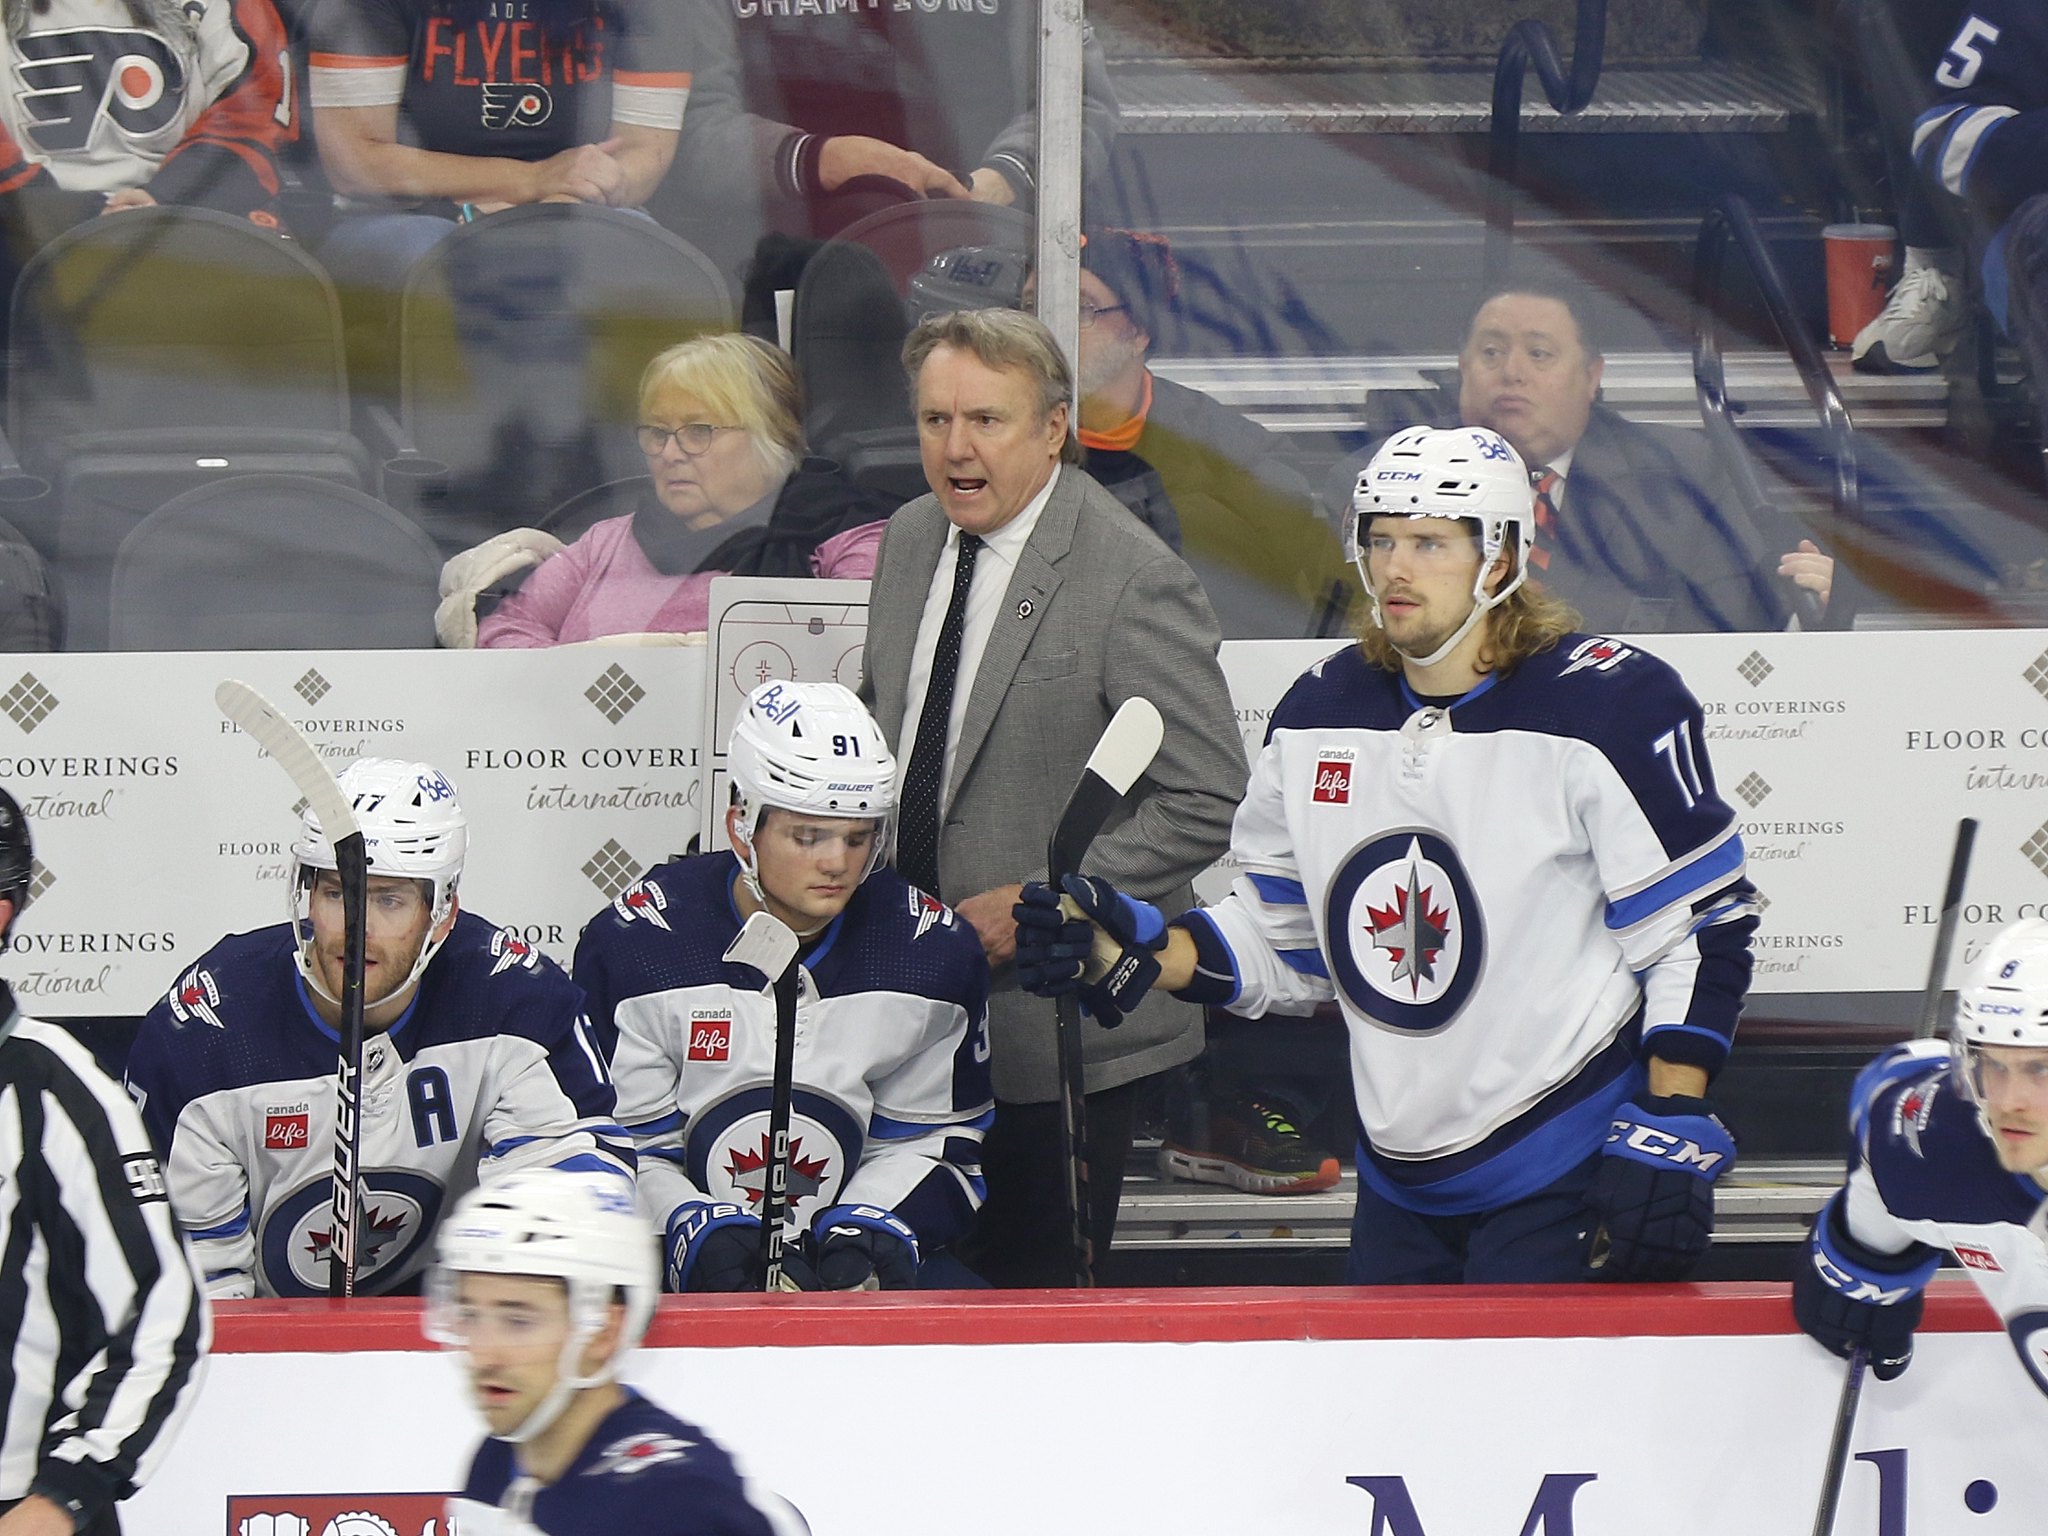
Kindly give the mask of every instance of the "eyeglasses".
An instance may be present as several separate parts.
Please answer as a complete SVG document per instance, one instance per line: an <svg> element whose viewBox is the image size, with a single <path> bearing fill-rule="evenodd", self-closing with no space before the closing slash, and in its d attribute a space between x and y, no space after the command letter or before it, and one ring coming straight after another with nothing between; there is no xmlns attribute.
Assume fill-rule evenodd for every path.
<svg viewBox="0 0 2048 1536"><path fill-rule="evenodd" d="M643 452L650 457L662 453L671 439L676 441L684 453L693 457L708 451L720 432L745 431L744 427L692 422L672 429L643 423L635 429L638 443Z"/></svg>
<svg viewBox="0 0 2048 1536"><path fill-rule="evenodd" d="M1100 316L1118 313L1127 312L1129 306L1121 304L1100 306L1083 299L1078 306L1078 324L1080 329L1089 329L1093 327Z"/></svg>

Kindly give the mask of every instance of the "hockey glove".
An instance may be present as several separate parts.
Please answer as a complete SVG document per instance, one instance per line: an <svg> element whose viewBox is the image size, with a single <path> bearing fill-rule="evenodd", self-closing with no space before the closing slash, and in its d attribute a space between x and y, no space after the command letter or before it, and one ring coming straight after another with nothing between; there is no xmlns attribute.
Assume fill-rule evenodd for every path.
<svg viewBox="0 0 2048 1536"><path fill-rule="evenodd" d="M1736 1144L1706 1098L1644 1095L1639 1102L1624 1103L1615 1113L1587 1201L1594 1218L1587 1263L1589 1278L1620 1281L1669 1281L1681 1279L1706 1252L1714 1226L1712 1183L1735 1161Z"/></svg>
<svg viewBox="0 0 2048 1536"><path fill-rule="evenodd" d="M868 1205L838 1205L823 1212L813 1221L813 1266L822 1287L829 1290L908 1289L916 1287L920 1254L918 1242L910 1227L888 1210Z"/></svg>
<svg viewBox="0 0 2048 1536"><path fill-rule="evenodd" d="M734 1204L701 1202L681 1204L669 1219L666 1235L666 1288L673 1292L740 1292L761 1290L764 1277L762 1263L763 1230L761 1220Z"/></svg>
<svg viewBox="0 0 2048 1536"><path fill-rule="evenodd" d="M1848 1233L1842 1212L1843 1193L1838 1192L1816 1217L1803 1263L1796 1267L1792 1295L1794 1316L1802 1329L1831 1352L1846 1359L1857 1346L1866 1349L1873 1375L1887 1382L1904 1372L1912 1357L1914 1332L1923 1314L1923 1289L1939 1265L1940 1253L1917 1243L1900 1254L1883 1254L1869 1248Z"/></svg>
<svg viewBox="0 0 2048 1536"><path fill-rule="evenodd" d="M1085 920L1062 911L1060 894L1042 882L1025 883L1012 911L1017 927L1015 960L1019 985L1023 990L1039 997L1054 997L1071 993L1080 987L1084 965L1092 951L1093 929Z"/></svg>
<svg viewBox="0 0 2048 1536"><path fill-rule="evenodd" d="M1073 909L1090 919L1106 936L1108 944L1098 943L1084 971L1079 997L1082 1008L1106 1028L1116 1027L1143 999L1161 972L1156 953L1166 944L1165 920L1157 907L1120 892L1106 880L1070 873L1061 882Z"/></svg>

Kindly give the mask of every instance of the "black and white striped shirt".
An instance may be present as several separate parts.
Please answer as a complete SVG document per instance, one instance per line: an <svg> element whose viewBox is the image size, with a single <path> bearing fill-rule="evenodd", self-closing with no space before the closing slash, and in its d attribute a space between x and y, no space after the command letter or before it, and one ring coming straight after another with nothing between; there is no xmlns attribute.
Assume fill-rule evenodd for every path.
<svg viewBox="0 0 2048 1536"><path fill-rule="evenodd" d="M66 1507L82 1526L136 1489L158 1464L199 1388L199 1362L210 1342L210 1319L189 1254L172 1215L162 1171L133 1104L68 1032L21 1015L0 983L0 1321L7 1352L0 1364L0 1501L39 1493Z"/></svg>

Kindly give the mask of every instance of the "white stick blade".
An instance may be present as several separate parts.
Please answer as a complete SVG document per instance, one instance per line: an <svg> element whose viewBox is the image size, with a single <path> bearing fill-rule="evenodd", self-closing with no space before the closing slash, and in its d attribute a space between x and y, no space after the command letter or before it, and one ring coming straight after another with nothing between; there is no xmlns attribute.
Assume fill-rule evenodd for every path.
<svg viewBox="0 0 2048 1536"><path fill-rule="evenodd" d="M249 684L230 678L216 686L216 702L225 717L257 741L287 773L310 806L331 846L360 831L350 805L331 771L296 726Z"/></svg>
<svg viewBox="0 0 2048 1536"><path fill-rule="evenodd" d="M771 984L785 973L796 956L799 945L798 938L788 926L766 911L758 911L749 918L724 954L725 961L749 966L761 972Z"/></svg>
<svg viewBox="0 0 2048 1536"><path fill-rule="evenodd" d="M1087 763L1087 770L1107 782L1120 796L1125 795L1148 768L1163 741L1163 720L1157 708L1146 698L1133 697L1125 701L1105 729Z"/></svg>

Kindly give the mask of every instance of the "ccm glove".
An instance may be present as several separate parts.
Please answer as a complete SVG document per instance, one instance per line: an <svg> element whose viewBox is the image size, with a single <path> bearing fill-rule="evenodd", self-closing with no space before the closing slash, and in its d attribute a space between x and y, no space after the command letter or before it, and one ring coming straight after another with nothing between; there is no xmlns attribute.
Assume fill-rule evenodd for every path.
<svg viewBox="0 0 2048 1536"><path fill-rule="evenodd" d="M1092 951L1094 931L1086 920L1063 912L1059 893L1043 882L1025 883L1012 909L1017 928L1015 961L1020 988L1039 997L1056 997L1074 992L1081 984L1083 969Z"/></svg>
<svg viewBox="0 0 2048 1536"><path fill-rule="evenodd" d="M1156 953L1166 945L1166 923L1157 907L1122 893L1105 880L1071 873L1060 882L1072 908L1088 918L1107 937L1108 944L1098 944L1083 972L1079 996L1081 1007L1106 1028L1114 1028L1141 1002L1161 972Z"/></svg>
<svg viewBox="0 0 2048 1536"><path fill-rule="evenodd" d="M666 1235L666 1288L673 1292L732 1292L761 1291L764 1279L762 1259L763 1229L761 1220L734 1204L699 1202L681 1204L669 1219Z"/></svg>
<svg viewBox="0 0 2048 1536"><path fill-rule="evenodd" d="M815 1219L812 1229L812 1266L821 1287L828 1290L909 1289L915 1287L921 1252L912 1229L891 1211L874 1206L849 1204L828 1208Z"/></svg>
<svg viewBox="0 0 2048 1536"><path fill-rule="evenodd" d="M1594 1279L1625 1281L1669 1281L1681 1279L1706 1252L1714 1226L1712 1183L1735 1161L1736 1144L1707 1099L1692 1096L1647 1096L1616 1109L1588 1198L1595 1224L1589 1240L1588 1273Z"/></svg>
<svg viewBox="0 0 2048 1536"><path fill-rule="evenodd" d="M1849 1234L1842 1212L1843 1192L1838 1192L1816 1217L1803 1263L1795 1270L1792 1298L1795 1317L1802 1329L1834 1354L1846 1358L1858 1347L1866 1349L1872 1373L1880 1380L1892 1380L1904 1372L1912 1357L1914 1332L1923 1314L1924 1288L1940 1263L1940 1253L1917 1242L1900 1254L1883 1254L1869 1248Z"/></svg>

